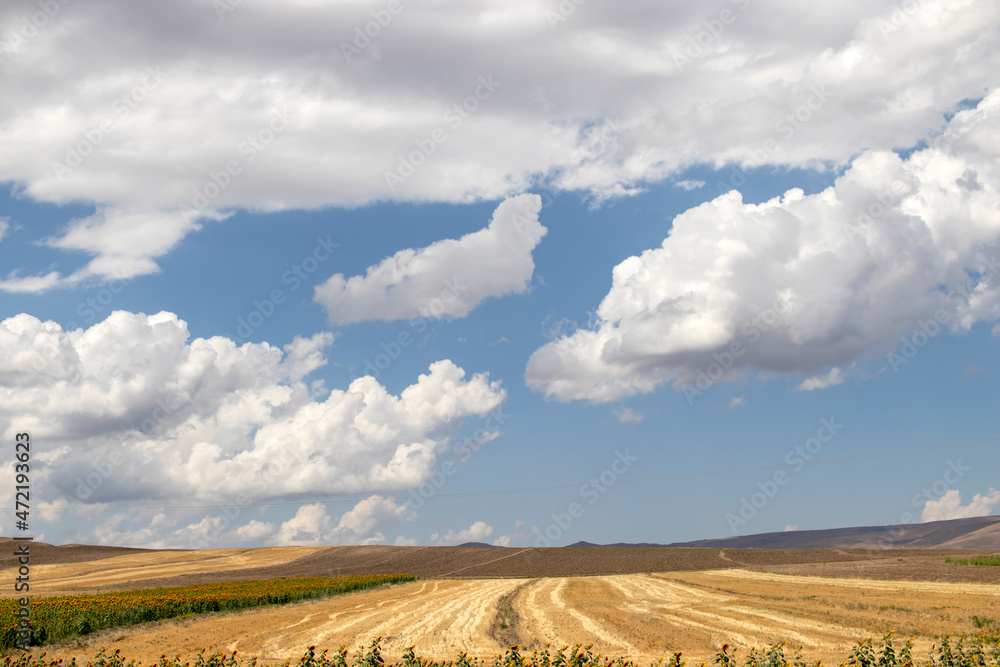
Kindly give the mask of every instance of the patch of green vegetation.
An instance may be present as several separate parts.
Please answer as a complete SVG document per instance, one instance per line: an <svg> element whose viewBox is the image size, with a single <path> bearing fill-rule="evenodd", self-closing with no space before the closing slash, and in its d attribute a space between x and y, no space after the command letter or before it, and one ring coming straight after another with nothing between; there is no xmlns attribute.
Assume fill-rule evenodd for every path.
<svg viewBox="0 0 1000 667"><path fill-rule="evenodd" d="M499 627L502 629L506 629L510 627L514 612L510 599L504 598L498 606Z"/></svg>
<svg viewBox="0 0 1000 667"><path fill-rule="evenodd" d="M958 558L946 557L944 562L949 563L962 565L985 566L1000 566L1000 555L995 556L982 556L967 558Z"/></svg>

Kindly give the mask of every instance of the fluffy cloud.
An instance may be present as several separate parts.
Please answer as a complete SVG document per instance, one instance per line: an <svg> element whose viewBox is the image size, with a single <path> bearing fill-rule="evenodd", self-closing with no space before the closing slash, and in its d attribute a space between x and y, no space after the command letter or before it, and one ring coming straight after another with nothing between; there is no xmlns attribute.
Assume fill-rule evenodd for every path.
<svg viewBox="0 0 1000 667"><path fill-rule="evenodd" d="M534 270L532 251L548 230L537 221L542 199L537 195L521 195L506 200L497 207L488 226L458 239L442 240L424 248L403 250L367 269L366 275L347 278L338 273L315 289L315 300L325 308L332 323L341 324L371 320L387 320L423 317L463 317L485 299L511 293L524 293Z"/></svg>
<svg viewBox="0 0 1000 667"><path fill-rule="evenodd" d="M375 544L388 542L381 530L395 524L396 520L405 510L405 505L398 505L391 499L375 494L359 502L337 520L330 516L323 502L300 505L291 518L276 525L267 521L242 518L230 508L220 511L214 508L207 514L193 510L167 514L144 512L118 512L92 527L87 526L87 520L81 521L73 540L87 543L154 548L223 548L258 544L270 546ZM405 543L405 538L396 538L396 544Z"/></svg>
<svg viewBox="0 0 1000 667"><path fill-rule="evenodd" d="M642 2L629 8L588 2L564 17L537 3L451 0L409 7L348 61L343 48L385 3L242 3L220 18L211 3L187 0L156 9L118 0L98 0L58 10L37 32L30 23L35 4L0 4L0 71L7 83L0 107L0 181L15 183L19 192L38 201L92 203L96 220L71 224L51 245L86 252L95 260L79 272L32 275L24 266L0 288L33 292L76 281L84 274L120 277L154 271L156 258L197 228L197 220L237 209L267 210L361 205L377 201L465 201L502 198L544 182L555 190L585 190L598 199L637 191L696 163L758 163L806 166L843 162L865 149L911 145L943 127L945 111L997 84L996 34L1000 5L969 0L930 0L901 7L891 0L842 2L820 7L787 0L726 3L733 19L723 25L716 6ZM138 220L128 245L106 232L120 220Z"/></svg>
<svg viewBox="0 0 1000 667"><path fill-rule="evenodd" d="M842 383L846 377L843 372L839 367L834 367L827 373L808 378L801 383L796 389L800 391L811 391L819 389L825 389Z"/></svg>
<svg viewBox="0 0 1000 667"><path fill-rule="evenodd" d="M437 361L396 397L370 376L355 379L346 390L325 391L320 384L306 385L305 376L326 363L323 351L333 340L329 333L297 339L283 349L264 343L238 345L224 337L190 339L186 324L171 313L148 315L119 311L87 330L63 331L59 325L22 314L0 322L0 432L10 440L14 431L29 431L41 446L33 458L37 463L36 482L71 499L93 503L128 503L131 508L169 500L181 505L239 497L257 502L315 494L369 493L417 488L433 471L453 432L464 417L487 414L505 399L505 391L483 374L468 377L450 360ZM345 517L344 528L365 533L366 508Z"/></svg>
<svg viewBox="0 0 1000 667"><path fill-rule="evenodd" d="M9 218L0 216L0 241L2 241L5 235L9 228Z"/></svg>
<svg viewBox="0 0 1000 667"><path fill-rule="evenodd" d="M621 423L641 423L644 419L645 415L634 411L627 407L621 407L614 410L614 414L617 420Z"/></svg>
<svg viewBox="0 0 1000 667"><path fill-rule="evenodd" d="M682 181L677 181L674 185L688 191L699 189L705 186L707 182L700 180L680 180Z"/></svg>
<svg viewBox="0 0 1000 667"><path fill-rule="evenodd" d="M525 377L530 386L560 400L614 401L673 381L676 386L699 386L736 377L747 369L806 376L802 389L827 387L842 379L839 369L820 377L825 368L847 365L867 356L888 353L918 326L932 335L941 330L966 331L975 323L1000 318L1000 281L997 251L1000 246L1000 136L994 130L1000 114L1000 88L983 99L976 108L959 112L932 145L903 159L891 151L864 151L831 187L808 197L799 188L759 205L746 204L735 190L677 216L662 246L629 258L614 268L611 289L598 308L596 326L559 337L533 353Z"/></svg>
<svg viewBox="0 0 1000 667"><path fill-rule="evenodd" d="M436 545L441 546L454 545L469 542L479 542L490 536L493 532L493 527L482 521L476 521L467 528L458 531L450 530L445 534L433 533L430 537L430 541Z"/></svg>
<svg viewBox="0 0 1000 667"><path fill-rule="evenodd" d="M159 268L155 260L169 252L189 233L201 228L200 220L224 220L228 215L210 211L194 214L180 210L125 210L117 208L101 208L88 217L71 220L59 236L44 240L43 244L51 248L86 253L94 258L78 269L67 275L52 271L45 274L21 277L16 270L0 281L0 290L15 293L42 292L53 288L77 285L93 277L105 281L122 280L158 272Z"/></svg>
<svg viewBox="0 0 1000 667"><path fill-rule="evenodd" d="M974 517L990 515L992 511L1000 505L1000 490L992 489L985 495L975 494L968 505L961 505L961 492L955 489L949 490L938 500L930 500L926 502L921 517L922 522Z"/></svg>
<svg viewBox="0 0 1000 667"><path fill-rule="evenodd" d="M63 250L79 251L95 257L83 267L59 280L61 285L74 285L92 277L126 279L159 271L155 259L167 253L181 241L185 235L201 228L198 219L222 220L225 216L210 212L195 216L176 211L123 210L114 208L101 208L89 217L72 220L60 236L46 241L46 245ZM23 281L0 281L0 288L9 291L33 291ZM51 282L53 278L51 272L46 279Z"/></svg>
<svg viewBox="0 0 1000 667"><path fill-rule="evenodd" d="M275 530L273 525L267 522L263 522L256 520L251 520L243 525L238 527L234 532L234 536L237 544L244 544L257 543L272 535Z"/></svg>
<svg viewBox="0 0 1000 667"><path fill-rule="evenodd" d="M274 535L269 538L269 543L276 546L301 545L327 545L384 543L386 538L377 528L391 523L406 510L405 504L397 505L393 500L374 495L360 502L351 510L343 515L336 525L328 514L324 505L320 503L301 506L292 519L282 523Z"/></svg>

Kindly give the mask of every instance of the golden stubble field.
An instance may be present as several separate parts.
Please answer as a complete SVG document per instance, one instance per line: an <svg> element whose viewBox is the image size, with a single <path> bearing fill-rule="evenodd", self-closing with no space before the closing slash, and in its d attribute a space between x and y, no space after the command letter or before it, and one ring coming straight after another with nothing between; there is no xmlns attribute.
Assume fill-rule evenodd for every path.
<svg viewBox="0 0 1000 667"><path fill-rule="evenodd" d="M256 655L262 664L297 659L307 646L356 648L380 634L385 655L396 660L408 644L415 644L420 655L451 660L461 651L489 658L513 643L533 647L593 644L595 651L648 663L682 650L689 663L709 661L724 641L744 651L786 639L791 647L802 646L805 660L840 661L857 641L896 630L901 637L916 636L918 655L924 655L934 636L977 633L973 617L1000 620L1000 584L867 579L838 576L811 576L743 567L722 569L585 576L426 579L383 589L291 605L157 623L97 633L67 646L47 648L49 657L91 659L100 647L119 648L126 656L150 664L164 654L191 659L199 649L233 651L244 657ZM79 563L40 565L31 572L39 594L55 594L200 573L246 572L253 568L295 563L314 555L320 548L138 553Z"/></svg>

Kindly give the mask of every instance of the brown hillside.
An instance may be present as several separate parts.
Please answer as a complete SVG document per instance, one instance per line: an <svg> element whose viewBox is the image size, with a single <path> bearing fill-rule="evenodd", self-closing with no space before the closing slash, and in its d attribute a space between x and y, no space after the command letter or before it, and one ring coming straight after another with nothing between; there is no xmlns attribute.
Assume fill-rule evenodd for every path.
<svg viewBox="0 0 1000 667"><path fill-rule="evenodd" d="M130 583L132 587L170 586L238 579L272 579L276 578L406 572L426 579L459 578L542 577L584 576L742 568L767 571L816 571L831 567L841 576L869 578L875 576L890 579L1000 583L1000 568L982 568L944 564L944 557L953 552L908 550L892 551L854 551L829 549L785 550L613 547L507 548L349 546L327 548L279 565L232 570L194 573ZM952 553L968 556L969 551Z"/></svg>

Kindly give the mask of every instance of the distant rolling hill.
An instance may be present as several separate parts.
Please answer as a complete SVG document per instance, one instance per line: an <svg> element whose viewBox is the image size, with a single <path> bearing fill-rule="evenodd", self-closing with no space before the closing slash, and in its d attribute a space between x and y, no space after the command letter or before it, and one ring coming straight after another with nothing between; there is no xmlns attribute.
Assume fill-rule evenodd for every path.
<svg viewBox="0 0 1000 667"><path fill-rule="evenodd" d="M813 549L817 548L856 549L886 548L1000 550L1000 516L986 516L911 524L777 532L666 544L628 544L620 543L604 546L625 546L648 547L652 546L771 549ZM568 546L575 547L599 546L588 542L578 542Z"/></svg>

